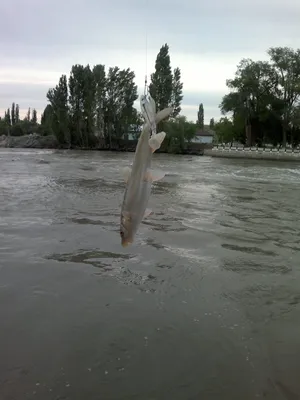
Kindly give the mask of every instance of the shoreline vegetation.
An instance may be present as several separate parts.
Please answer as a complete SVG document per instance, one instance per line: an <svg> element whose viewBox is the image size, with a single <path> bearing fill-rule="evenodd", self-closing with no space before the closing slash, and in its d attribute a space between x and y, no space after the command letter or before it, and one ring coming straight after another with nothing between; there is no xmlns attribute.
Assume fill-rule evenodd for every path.
<svg viewBox="0 0 300 400"><path fill-rule="evenodd" d="M181 105L183 98L183 86L180 68L176 67L172 70L168 44L164 44L158 52L154 71L151 75L149 91L156 103L157 111L172 105L175 110L169 119L161 122L157 131L164 130L167 135L159 152L182 154L213 154L213 156L224 156L224 152L212 150L213 145L226 144L250 147L256 146L260 148L269 146L295 149L300 143L300 49L295 50L287 47L275 47L267 50L269 61L254 61L250 59L242 59L238 66L234 77L225 81L230 92L222 97L219 107L223 116L217 121L212 117L208 126L204 125L204 105L200 102L196 122L190 121L181 113ZM29 109L25 117L21 120L19 105L15 103L5 111L5 115L0 118L0 147L20 147L134 151L143 123L141 115L134 106L138 96L135 73L128 68L121 70L118 66L107 69L102 63L91 67L77 64L72 66L69 76L62 75L57 85L46 93L48 103L39 120L35 109ZM207 130L214 134L213 144L202 143L200 139ZM248 153L242 150L244 158Z"/></svg>
<svg viewBox="0 0 300 400"><path fill-rule="evenodd" d="M107 151L130 152L134 152L137 144L137 140L119 140L110 144L105 143L105 140L100 141L93 147L77 147L75 146L71 147L59 144L59 143L54 135L49 135L45 136L34 133L34 134L19 136L0 136L0 148L21 148L44 149L61 149L84 150ZM212 148L212 145L207 145L199 143L191 143L182 150L180 154L193 155L203 155L205 150L205 149ZM160 149L155 152L157 153L169 153L168 148L162 145Z"/></svg>
<svg viewBox="0 0 300 400"><path fill-rule="evenodd" d="M300 147L294 148L282 148L278 147L260 148L256 146L252 147L223 145L217 145L215 146L198 143L193 143L180 154L187 155L204 156L224 158L254 159L259 160L286 161L295 161L300 162ZM4 135L0 137L0 148L20 148L68 150L68 147L59 145L55 136L51 135L43 136L36 134L31 134L25 136L9 137ZM134 152L137 144L137 140L133 141L125 140L122 142L118 142L114 147L110 148L104 143L100 146L92 148L73 148L73 150L115 151L120 152ZM165 148L161 148L155 153L169 153Z"/></svg>

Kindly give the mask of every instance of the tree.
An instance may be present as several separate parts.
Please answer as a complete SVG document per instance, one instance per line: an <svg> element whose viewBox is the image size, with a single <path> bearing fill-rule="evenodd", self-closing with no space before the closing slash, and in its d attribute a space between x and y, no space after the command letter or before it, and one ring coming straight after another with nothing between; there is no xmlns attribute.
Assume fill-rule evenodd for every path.
<svg viewBox="0 0 300 400"><path fill-rule="evenodd" d="M94 130L95 124L94 124L96 112L96 97L95 99L96 91L94 77L93 73L89 65L84 67L83 97L83 106L84 126L83 126L85 141L85 146L88 147L92 146L94 143Z"/></svg>
<svg viewBox="0 0 300 400"><path fill-rule="evenodd" d="M32 114L31 123L35 125L37 124L37 113L36 109L33 109Z"/></svg>
<svg viewBox="0 0 300 400"><path fill-rule="evenodd" d="M106 77L104 65L96 65L91 69L89 65L85 66L77 64L72 66L68 82L66 76L62 76L58 84L55 88L48 91L47 95L51 108L45 109L41 119L41 123L45 132L53 131L61 144L67 143L71 146L92 147L97 144L97 137L104 135L112 148L112 138L115 142L120 139L137 120L137 113L133 106L134 102L138 98L136 85L134 81L135 75L130 69L121 70L117 67L110 68ZM51 129L48 128L51 123Z"/></svg>
<svg viewBox="0 0 300 400"><path fill-rule="evenodd" d="M12 125L15 125L16 121L15 108L15 104L13 101L11 111L11 121Z"/></svg>
<svg viewBox="0 0 300 400"><path fill-rule="evenodd" d="M179 116L171 120L163 121L163 128L166 133L166 137L163 143L163 147L167 152L174 153L181 153L185 151L187 146L195 136L197 128L196 123L187 121L186 116Z"/></svg>
<svg viewBox="0 0 300 400"><path fill-rule="evenodd" d="M110 68L107 75L106 86L105 113L105 134L111 147L111 138L120 139L123 135L127 133L129 126L134 121L135 115L133 104L138 97L137 90L137 86L134 82L135 74L129 68L125 70L121 70L117 67Z"/></svg>
<svg viewBox="0 0 300 400"><path fill-rule="evenodd" d="M244 135L247 139L247 143L251 145L256 142L261 142L265 140L262 130L263 121L271 117L277 118L276 113L272 111L275 103L277 79L275 71L269 63L260 61L255 62L250 59L242 59L237 68L235 78L227 81L227 86L230 88L231 92L223 97L220 107L223 114L230 112L240 121L244 120Z"/></svg>
<svg viewBox="0 0 300 400"><path fill-rule="evenodd" d="M150 94L156 103L157 110L161 110L171 105L172 104L173 84L173 79L171 67L170 62L169 50L169 46L166 44L161 47L161 48L157 56L155 64L155 72L151 74L151 82L149 86L149 90Z"/></svg>
<svg viewBox="0 0 300 400"><path fill-rule="evenodd" d="M68 84L69 90L69 115L70 119L71 139L72 143L83 146L86 141L84 137L84 85L84 75L85 73L83 65L76 64L72 66Z"/></svg>
<svg viewBox="0 0 300 400"><path fill-rule="evenodd" d="M212 129L213 131L215 124L214 118L211 118L210 121L209 125L210 129Z"/></svg>
<svg viewBox="0 0 300 400"><path fill-rule="evenodd" d="M218 142L223 143L232 143L234 140L234 127L233 122L226 117L222 117L219 121L215 123L215 130L218 141Z"/></svg>
<svg viewBox="0 0 300 400"><path fill-rule="evenodd" d="M182 92L183 90L183 84L181 81L181 72L179 68L175 68L173 73L172 82L172 106L174 109L172 116L174 118L180 114L181 108L181 102L183 98Z"/></svg>
<svg viewBox="0 0 300 400"><path fill-rule="evenodd" d="M41 115L41 133L44 135L49 135L53 134L53 120L54 116L53 107L52 108L51 104L47 104L42 114Z"/></svg>
<svg viewBox="0 0 300 400"><path fill-rule="evenodd" d="M10 110L9 107L5 113L5 121L8 126L12 125L11 124L11 117Z"/></svg>
<svg viewBox="0 0 300 400"><path fill-rule="evenodd" d="M97 136L104 136L104 110L106 91L106 79L105 66L100 64L94 66L93 71L95 86L96 92L95 96L96 118L96 130Z"/></svg>
<svg viewBox="0 0 300 400"><path fill-rule="evenodd" d="M95 96L96 90L93 72L91 70L89 65L85 66L77 64L72 67L69 79L69 94L70 116L70 122L72 142L73 143L82 147L89 147L94 145L94 123L96 108L96 103Z"/></svg>
<svg viewBox="0 0 300 400"><path fill-rule="evenodd" d="M31 110L29 106L26 117L27 121L30 121L31 117Z"/></svg>
<svg viewBox="0 0 300 400"><path fill-rule="evenodd" d="M197 116L197 124L199 127L199 128L203 130L204 128L204 108L202 102L199 106L199 108Z"/></svg>
<svg viewBox="0 0 300 400"><path fill-rule="evenodd" d="M53 131L45 133L44 127L38 123L37 118L37 113L35 109L32 110L32 116L31 120L28 120L28 116L30 113L30 108L23 119L19 119L19 106L13 102L11 109L5 110L4 118L0 118L0 135L2 134L14 136L19 136L31 134L35 132L45 134L51 134ZM44 118L42 114L42 123ZM50 105L47 106L51 107Z"/></svg>
<svg viewBox="0 0 300 400"><path fill-rule="evenodd" d="M19 104L16 104L15 109L15 123L19 123L20 119L19 114Z"/></svg>
<svg viewBox="0 0 300 400"><path fill-rule="evenodd" d="M67 79L66 75L62 75L59 80L59 82L54 89L50 89L47 93L47 98L51 106L51 127L57 139L60 144L64 144L66 143L70 145L69 127L68 114L68 92Z"/></svg>
<svg viewBox="0 0 300 400"><path fill-rule="evenodd" d="M282 143L284 147L286 146L288 129L291 123L295 105L298 103L300 96L300 49L294 51L293 49L286 47L280 47L274 48L275 47L268 49L268 54L271 59L271 63L277 74L278 87L277 94L282 103Z"/></svg>

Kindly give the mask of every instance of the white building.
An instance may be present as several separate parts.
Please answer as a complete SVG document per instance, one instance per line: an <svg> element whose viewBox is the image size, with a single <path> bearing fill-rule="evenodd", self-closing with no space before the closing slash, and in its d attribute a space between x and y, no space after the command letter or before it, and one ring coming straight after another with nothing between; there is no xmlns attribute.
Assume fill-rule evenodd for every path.
<svg viewBox="0 0 300 400"><path fill-rule="evenodd" d="M199 143L208 144L212 144L214 136L214 132L209 130L200 130L202 131L198 131L195 136L191 141L191 143Z"/></svg>

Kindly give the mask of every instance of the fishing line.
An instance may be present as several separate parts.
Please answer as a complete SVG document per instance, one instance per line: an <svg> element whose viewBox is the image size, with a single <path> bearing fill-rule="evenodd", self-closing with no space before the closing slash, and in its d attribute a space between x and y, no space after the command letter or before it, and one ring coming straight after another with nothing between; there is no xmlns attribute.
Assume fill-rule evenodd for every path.
<svg viewBox="0 0 300 400"><path fill-rule="evenodd" d="M148 77L148 28L148 21L146 21L145 26L145 69L146 75L145 73L144 90L144 97L141 102L141 108L143 109L144 113L143 113L146 117L148 121L150 127L151 133L151 137L153 134L150 117L145 106L146 102L149 101L149 96Z"/></svg>
<svg viewBox="0 0 300 400"><path fill-rule="evenodd" d="M148 95L148 86L147 82L148 76L148 44L148 40L147 23L146 26L146 46L145 63L146 63L145 68L146 73L145 76L145 82L144 91L144 95Z"/></svg>
<svg viewBox="0 0 300 400"><path fill-rule="evenodd" d="M149 92L148 89L148 32L147 27L148 25L146 21L145 27L146 25L145 40L145 69L146 75L145 73L144 90L144 96L147 97L148 97ZM147 111L147 110L145 106L145 102L147 101L147 98L143 98L141 103L142 106L145 114L146 114L148 121L148 122L151 127L150 118Z"/></svg>

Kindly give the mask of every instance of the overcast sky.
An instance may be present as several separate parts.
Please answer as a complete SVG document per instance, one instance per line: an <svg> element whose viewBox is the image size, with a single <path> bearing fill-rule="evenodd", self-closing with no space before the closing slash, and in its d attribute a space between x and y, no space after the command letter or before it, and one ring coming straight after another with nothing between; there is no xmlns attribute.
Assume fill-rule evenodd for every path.
<svg viewBox="0 0 300 400"><path fill-rule="evenodd" d="M183 112L190 120L195 120L199 103L203 101L206 124L211 117L219 118L220 114L218 106L223 95L227 92L225 79L233 77L238 63L243 57L257 59L266 59L266 50L271 46L283 46L300 47L300 0L187 0L183 1L175 0L72 0L15 0L11 2L1 1L0 6L1 23L0 28L0 113L14 101L19 104L21 111L26 110L29 106L41 112L47 103L46 94L48 88L54 86L62 73L69 74L72 65L77 63L94 65L100 63L106 66L130 67L136 74L136 81L140 93L143 89L145 73L153 72L156 56L163 43L169 43L172 68L177 67L181 68L184 87Z"/></svg>

